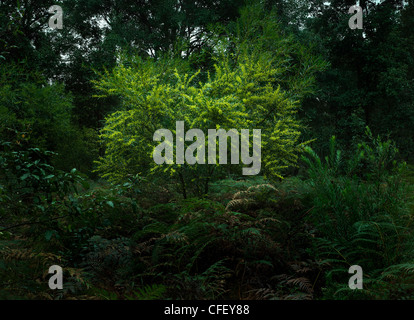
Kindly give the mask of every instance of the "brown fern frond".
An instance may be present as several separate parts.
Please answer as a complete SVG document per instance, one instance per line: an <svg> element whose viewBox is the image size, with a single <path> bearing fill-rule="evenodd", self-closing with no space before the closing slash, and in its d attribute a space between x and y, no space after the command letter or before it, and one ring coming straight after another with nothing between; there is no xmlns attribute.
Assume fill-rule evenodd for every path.
<svg viewBox="0 0 414 320"><path fill-rule="evenodd" d="M250 192L248 191L240 191L236 192L233 196L232 199L243 199L249 196L250 196Z"/></svg>
<svg viewBox="0 0 414 320"><path fill-rule="evenodd" d="M248 208L250 204L254 203L255 202L251 199L233 199L227 204L226 209L227 210L244 209L248 209Z"/></svg>
<svg viewBox="0 0 414 320"><path fill-rule="evenodd" d="M57 255L52 253L36 252L31 249L25 248L14 248L12 249L7 247L0 250L0 254L3 260L7 261L20 260L40 260L43 265L48 264L52 262L57 263L61 261L61 257Z"/></svg>
<svg viewBox="0 0 414 320"><path fill-rule="evenodd" d="M277 298L277 292L270 288L260 288L258 289L249 290L247 293L249 295L243 300L271 300Z"/></svg>
<svg viewBox="0 0 414 320"><path fill-rule="evenodd" d="M300 277L298 278L294 278L287 281L287 284L290 284L299 287L300 290L304 291L309 294L312 294L313 292L312 284L308 278L304 277Z"/></svg>
<svg viewBox="0 0 414 320"><path fill-rule="evenodd" d="M269 184L259 184L261 185L256 185L252 186L247 189L247 192L251 192L258 191L260 189L268 188L274 190L274 191L278 191L273 185Z"/></svg>
<svg viewBox="0 0 414 320"><path fill-rule="evenodd" d="M239 191L234 194L231 201L230 200L226 207L226 210L233 210L237 209L246 210L250 209L252 205L256 204L257 200L255 198L256 193L261 191L265 189L269 189L274 191L278 191L273 185L269 184L261 184L259 185L251 186L245 191Z"/></svg>
<svg viewBox="0 0 414 320"><path fill-rule="evenodd" d="M184 243L189 244L188 237L184 234L177 231L173 231L169 233L162 236L161 238L165 238L168 241L176 243Z"/></svg>
<svg viewBox="0 0 414 320"><path fill-rule="evenodd" d="M311 300L313 299L313 295L312 294L308 294L300 292L301 293L296 293L283 296L282 299L285 300Z"/></svg>

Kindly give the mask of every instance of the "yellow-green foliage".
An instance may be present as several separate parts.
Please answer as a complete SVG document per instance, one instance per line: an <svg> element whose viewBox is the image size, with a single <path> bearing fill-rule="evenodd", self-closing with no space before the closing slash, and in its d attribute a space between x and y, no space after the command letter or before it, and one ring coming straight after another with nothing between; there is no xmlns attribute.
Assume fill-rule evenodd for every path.
<svg viewBox="0 0 414 320"><path fill-rule="evenodd" d="M234 67L230 67L230 63L224 59L216 65L214 75L208 77L207 81L196 83L197 74L181 74L171 68L163 72L176 76L168 82L161 73L156 61L137 61L132 67L118 66L111 73L107 73L96 86L107 94L115 94L121 96L124 102L124 109L116 112L107 117L102 136L106 146L106 154L99 162L99 171L112 180L120 180L128 174L137 173L147 174L152 170L165 170L167 166L157 166L152 159L153 148L159 143L153 141L153 134L157 129L164 128L174 131L176 121L184 121L186 130L197 127L207 134L207 129L219 128L228 129L261 129L262 137L262 170L269 175L279 175L281 169L295 162L300 145L298 141L300 134L300 127L294 116L299 104L289 99L274 79L278 71L272 65L272 60L252 60L247 56ZM168 165L168 172L173 175L180 165Z"/></svg>
<svg viewBox="0 0 414 320"><path fill-rule="evenodd" d="M267 176L280 177L283 169L296 163L298 153L305 144L300 142L300 125L294 116L300 105L299 100L310 91L314 72L322 67L306 52L294 44L291 38L284 39L277 29L249 25L249 21L241 22L249 28L264 30L261 38L257 40L241 39L231 50L231 42L224 38L216 42L215 50L217 57L213 72L205 74L191 71L183 60L174 60L161 58L144 60L136 57L124 59L111 72L107 72L94 85L105 95L115 95L121 97L124 108L108 116L101 136L106 147L105 156L98 160L98 171L105 177L113 181L120 182L129 174L138 174L146 175L153 173L180 178L181 182L198 180L211 181L215 175L225 172L240 174L241 165L157 165L153 160L152 155L154 148L160 143L152 141L155 131L162 128L168 129L175 133L176 121L185 121L185 131L194 128L201 129L207 137L207 129L250 129L250 134L255 129L261 129L262 151L261 173ZM269 48L268 41L274 44ZM189 145L193 142L185 142Z"/></svg>

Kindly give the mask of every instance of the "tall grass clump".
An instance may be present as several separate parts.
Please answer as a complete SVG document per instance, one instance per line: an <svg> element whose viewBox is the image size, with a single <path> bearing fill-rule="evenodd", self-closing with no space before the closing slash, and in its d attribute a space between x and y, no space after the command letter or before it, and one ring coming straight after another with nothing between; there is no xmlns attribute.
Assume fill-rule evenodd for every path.
<svg viewBox="0 0 414 320"><path fill-rule="evenodd" d="M302 159L308 166L306 181L312 189L313 207L307 217L317 230L314 249L316 254L326 265L326 297L338 299L361 298L373 298L382 299L414 297L412 289L414 268L412 218L407 201L407 189L401 174L406 164L397 161L398 150L392 141L374 137L369 129L366 130L367 141L358 145L353 157L346 159L342 156L341 150L337 147L335 137L330 138L330 154L322 159L308 146ZM351 290L348 286L349 275L348 270L351 265L360 265L363 270L363 290Z"/></svg>

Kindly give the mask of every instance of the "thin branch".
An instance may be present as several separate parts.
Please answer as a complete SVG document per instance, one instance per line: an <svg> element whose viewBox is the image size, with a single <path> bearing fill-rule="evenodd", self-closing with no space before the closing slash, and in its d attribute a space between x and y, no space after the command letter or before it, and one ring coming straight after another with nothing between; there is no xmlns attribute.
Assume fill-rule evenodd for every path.
<svg viewBox="0 0 414 320"><path fill-rule="evenodd" d="M60 219L64 218L69 216L69 214L64 216L54 218L52 219L40 221L29 222L21 223L5 228L1 230L0 231L0 232L4 232L4 231L8 230L21 226L28 225L39 224L43 223Z"/></svg>

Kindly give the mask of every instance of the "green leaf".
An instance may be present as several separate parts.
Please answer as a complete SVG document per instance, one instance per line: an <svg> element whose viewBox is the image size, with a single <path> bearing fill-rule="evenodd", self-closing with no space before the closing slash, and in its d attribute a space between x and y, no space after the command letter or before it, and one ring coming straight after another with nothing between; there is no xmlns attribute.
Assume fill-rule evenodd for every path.
<svg viewBox="0 0 414 320"><path fill-rule="evenodd" d="M30 173L27 173L20 177L21 180L23 180L27 179L30 175Z"/></svg>
<svg viewBox="0 0 414 320"><path fill-rule="evenodd" d="M45 239L48 241L50 241L52 237L56 232L55 230L49 230L45 232Z"/></svg>

